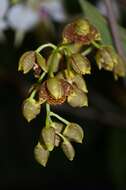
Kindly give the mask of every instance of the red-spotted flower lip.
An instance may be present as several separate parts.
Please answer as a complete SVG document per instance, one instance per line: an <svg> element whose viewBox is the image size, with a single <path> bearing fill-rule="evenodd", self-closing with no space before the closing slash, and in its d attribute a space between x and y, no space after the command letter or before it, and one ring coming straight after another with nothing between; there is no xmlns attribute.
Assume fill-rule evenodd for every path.
<svg viewBox="0 0 126 190"><path fill-rule="evenodd" d="M60 98L59 99L55 99L50 93L47 87L47 81L44 81L40 87L39 92L39 97L40 101L42 99L46 100L49 104L53 105L62 104L66 101L66 97L70 94L72 90L72 86L66 81L62 79L60 79L60 81L64 91L64 95Z"/></svg>

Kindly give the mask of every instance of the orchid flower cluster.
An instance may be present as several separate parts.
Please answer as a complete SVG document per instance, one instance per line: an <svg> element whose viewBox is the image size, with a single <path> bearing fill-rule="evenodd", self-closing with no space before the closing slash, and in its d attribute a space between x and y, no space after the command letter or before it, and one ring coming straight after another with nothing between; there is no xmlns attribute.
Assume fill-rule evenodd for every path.
<svg viewBox="0 0 126 190"><path fill-rule="evenodd" d="M30 94L28 98L23 102L23 114L29 123L33 119L40 113L41 109L41 105L46 104L46 113L45 124L41 131L39 139L37 144L35 147L34 152L36 160L43 166L46 166L50 153L56 147L60 146L68 159L72 161L75 155L75 150L71 142L82 143L84 136L84 132L81 126L77 123L72 122L65 119L56 113L51 110L51 106L60 105L66 102L73 107L81 107L88 106L88 99L87 95L88 91L84 77L91 74L91 64L90 57L93 50L95 54L96 63L99 69L104 69L108 71L112 71L116 80L119 77L125 77L125 72L124 61L114 50L111 46L107 46L102 44L102 40L100 34L96 28L86 19L80 18L67 25L64 29L62 35L62 42L57 46L51 43L49 43L42 45L35 50L36 51L32 50L24 53L21 57L19 61L19 65L18 70L26 74L32 71L34 76L37 81L30 90ZM51 49L48 55L44 53L45 48Z"/></svg>
<svg viewBox="0 0 126 190"><path fill-rule="evenodd" d="M25 33L36 27L40 22L50 19L50 18L56 21L61 22L65 20L66 16L65 12L63 7L62 0L25 0L27 1L19 0L0 0L0 26L0 40L4 39L5 38L4 33L5 30L9 28L12 28L15 32L15 42L16 44L20 44L22 41L24 37Z"/></svg>

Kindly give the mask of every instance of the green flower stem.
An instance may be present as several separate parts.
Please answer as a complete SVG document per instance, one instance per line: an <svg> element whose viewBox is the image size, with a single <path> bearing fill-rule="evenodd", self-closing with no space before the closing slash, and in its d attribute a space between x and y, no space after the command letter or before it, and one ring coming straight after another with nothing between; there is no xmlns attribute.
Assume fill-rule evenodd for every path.
<svg viewBox="0 0 126 190"><path fill-rule="evenodd" d="M50 77L53 78L54 77L54 73L52 72L50 72Z"/></svg>
<svg viewBox="0 0 126 190"><path fill-rule="evenodd" d="M71 56L72 53L71 50L66 47L64 49L66 52L66 56Z"/></svg>
<svg viewBox="0 0 126 190"><path fill-rule="evenodd" d="M42 83L41 82L47 73L48 72L43 72L38 81L38 83Z"/></svg>
<svg viewBox="0 0 126 190"><path fill-rule="evenodd" d="M46 104L46 115L47 113L46 118L46 127L50 126L51 121L52 123L50 116L50 112L51 114L50 110L50 106L47 102Z"/></svg>
<svg viewBox="0 0 126 190"><path fill-rule="evenodd" d="M102 46L96 42L94 41L92 41L92 43L94 46L95 47L98 49L100 49Z"/></svg>
<svg viewBox="0 0 126 190"><path fill-rule="evenodd" d="M49 73L48 71L49 77L53 78L54 76L54 72L53 74L51 67L52 69L52 65L53 64L49 65ZM54 54L56 50L54 50L53 52Z"/></svg>
<svg viewBox="0 0 126 190"><path fill-rule="evenodd" d="M65 44L60 44L58 47L59 51L60 50L68 49L70 45L74 44L72 43L67 43Z"/></svg>
<svg viewBox="0 0 126 190"><path fill-rule="evenodd" d="M52 53L53 53L53 54L55 58L55 54L58 52L61 52L63 49L66 53L67 51L66 55L71 55L71 51L66 47L70 44L65 45L67 44L61 44L61 45L57 47L55 45L55 47ZM53 60L53 64L49 65L49 75L50 77L54 77L54 73L53 73L51 68L54 66L55 62ZM68 70L69 70L69 69L68 68Z"/></svg>
<svg viewBox="0 0 126 190"><path fill-rule="evenodd" d="M60 133L56 131L56 134L62 138L65 143L67 141L66 137L65 137Z"/></svg>
<svg viewBox="0 0 126 190"><path fill-rule="evenodd" d="M58 47L59 51L61 51L67 49L68 44L60 44Z"/></svg>
<svg viewBox="0 0 126 190"><path fill-rule="evenodd" d="M67 125L70 123L70 122L63 118L57 114L53 113L55 112L50 112L50 116L56 117L56 118Z"/></svg>
<svg viewBox="0 0 126 190"><path fill-rule="evenodd" d="M46 107L47 114L50 114L50 106L47 102Z"/></svg>
<svg viewBox="0 0 126 190"><path fill-rule="evenodd" d="M36 49L37 54L38 53L44 49L45 48L50 47L54 49L56 49L58 47L56 46L55 45L51 43L47 43L47 44L42 45Z"/></svg>
<svg viewBox="0 0 126 190"><path fill-rule="evenodd" d="M54 77L54 73L52 71L52 67L53 67L55 63L56 62L52 61L53 64L50 64L49 67L49 75L52 79ZM54 58L55 54L59 51L59 48L57 46L53 51L52 53Z"/></svg>
<svg viewBox="0 0 126 190"><path fill-rule="evenodd" d="M71 52L69 48L68 50L68 48L70 44L64 44L60 46L59 49L60 50L64 50L65 54L67 58L67 66L68 74L69 74L71 70L70 65L68 61L68 57L71 56L72 52Z"/></svg>
<svg viewBox="0 0 126 190"><path fill-rule="evenodd" d="M92 50L94 48L90 47L88 48L83 52L81 54L84 56L88 55Z"/></svg>
<svg viewBox="0 0 126 190"><path fill-rule="evenodd" d="M38 81L38 83L40 83L47 73L45 72L43 72ZM31 94L29 98L33 99L34 98L36 93L36 89L34 89Z"/></svg>
<svg viewBox="0 0 126 190"><path fill-rule="evenodd" d="M32 99L34 98L36 93L36 89L34 89L31 94L29 98Z"/></svg>
<svg viewBox="0 0 126 190"><path fill-rule="evenodd" d="M67 70L68 76L70 76L71 70L71 65L70 65L67 57Z"/></svg>

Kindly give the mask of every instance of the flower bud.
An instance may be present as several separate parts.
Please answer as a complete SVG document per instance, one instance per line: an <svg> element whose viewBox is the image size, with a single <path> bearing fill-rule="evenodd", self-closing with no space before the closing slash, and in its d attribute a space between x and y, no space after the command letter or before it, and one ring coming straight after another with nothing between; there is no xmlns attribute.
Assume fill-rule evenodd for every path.
<svg viewBox="0 0 126 190"><path fill-rule="evenodd" d="M93 41L97 40L101 40L100 34L94 26L90 24L88 20L84 19L79 19L75 20L75 21L71 23L66 26L63 32L63 42L66 43L80 43L84 45L89 44Z"/></svg>
<svg viewBox="0 0 126 190"><path fill-rule="evenodd" d="M91 72L91 68L89 60L85 57L80 54L74 54L69 58L68 62L69 60L69 65L70 63L72 67L75 72L79 74L84 74L82 75L86 74L90 74Z"/></svg>
<svg viewBox="0 0 126 190"><path fill-rule="evenodd" d="M65 70L61 71L56 74L56 78L60 80L63 79L61 80L65 80L65 76L64 71Z"/></svg>
<svg viewBox="0 0 126 190"><path fill-rule="evenodd" d="M56 132L61 133L63 129L63 124L58 122L54 122L53 121L52 126L55 130L55 134ZM56 133L55 135L55 146L58 147L61 141L61 139Z"/></svg>
<svg viewBox="0 0 126 190"><path fill-rule="evenodd" d="M64 91L64 96L66 97L70 95L70 94L73 90L73 88L71 84L65 80L61 80L63 79L60 80Z"/></svg>
<svg viewBox="0 0 126 190"><path fill-rule="evenodd" d="M126 69L125 64L126 64L124 60L123 60L121 56L117 55L116 54L116 59L114 67L114 75L115 79L118 79L118 77L124 77L126 74Z"/></svg>
<svg viewBox="0 0 126 190"><path fill-rule="evenodd" d="M47 163L49 156L49 151L45 149L43 145L38 142L39 143L35 146L34 151L35 158L38 163L45 167Z"/></svg>
<svg viewBox="0 0 126 190"><path fill-rule="evenodd" d="M68 70L64 70L64 71L59 73L57 76L59 79L64 79L65 80L66 79L67 80L69 85L71 85L71 93L73 89L72 85L76 86L77 87L84 92L87 93L88 91L86 83L82 75L78 74L77 74L72 70L71 69L68 73Z"/></svg>
<svg viewBox="0 0 126 190"><path fill-rule="evenodd" d="M39 53L37 51L35 55L36 55L36 61L37 63L45 73L46 71L47 73L48 69L45 58Z"/></svg>
<svg viewBox="0 0 126 190"><path fill-rule="evenodd" d="M22 71L25 75L27 73L32 69L35 62L35 52L33 51L27 51L29 52L25 52L21 57L19 61L18 70L18 71Z"/></svg>
<svg viewBox="0 0 126 190"><path fill-rule="evenodd" d="M68 96L67 100L69 104L73 107L79 107L88 106L88 101L86 93L85 93L79 89L74 87L74 89L72 93Z"/></svg>
<svg viewBox="0 0 126 190"><path fill-rule="evenodd" d="M73 79L73 83L81 90L86 93L88 92L87 88L86 83L82 76L77 74L77 76L76 74L74 78Z"/></svg>
<svg viewBox="0 0 126 190"><path fill-rule="evenodd" d="M51 127L44 127L42 130L42 137L45 144L48 150L51 151L53 150L55 143L55 129Z"/></svg>
<svg viewBox="0 0 126 190"><path fill-rule="evenodd" d="M62 57L61 53L57 52L53 52L49 57L47 64L49 68L49 72L52 73L50 72L54 73L57 72L59 67L60 61Z"/></svg>
<svg viewBox="0 0 126 190"><path fill-rule="evenodd" d="M67 158L71 161L73 160L75 155L75 151L71 143L66 139L66 140L62 142L61 146L63 151Z"/></svg>
<svg viewBox="0 0 126 190"><path fill-rule="evenodd" d="M47 88L49 92L55 99L59 99L63 97L64 95L64 91L61 83L60 80L59 80L55 77L53 78L51 78L47 80Z"/></svg>
<svg viewBox="0 0 126 190"><path fill-rule="evenodd" d="M70 139L70 140L74 141L78 143L82 143L82 142L84 135L82 128L77 124L75 123L72 123L68 124L63 132L63 135Z"/></svg>
<svg viewBox="0 0 126 190"><path fill-rule="evenodd" d="M40 103L39 103L35 100L31 98L26 99L23 103L23 114L27 121L29 122L33 119L36 118L36 117L40 112L41 107Z"/></svg>
<svg viewBox="0 0 126 190"><path fill-rule="evenodd" d="M96 54L96 62L99 68L100 69L104 68L105 70L112 71L114 66L115 58L116 60L115 53L112 47L108 46L106 46L104 47L99 49Z"/></svg>
<svg viewBox="0 0 126 190"><path fill-rule="evenodd" d="M75 76L75 72L71 69L69 71L66 69L65 68L64 73L65 77L67 81L71 84L72 84L72 82Z"/></svg>

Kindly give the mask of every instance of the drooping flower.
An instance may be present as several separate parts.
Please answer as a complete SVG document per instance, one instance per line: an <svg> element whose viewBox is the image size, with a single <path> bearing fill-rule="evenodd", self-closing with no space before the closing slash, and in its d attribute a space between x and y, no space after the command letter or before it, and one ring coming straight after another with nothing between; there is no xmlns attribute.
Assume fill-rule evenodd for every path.
<svg viewBox="0 0 126 190"><path fill-rule="evenodd" d="M23 107L22 108L23 114L27 121L29 122L35 118L36 118L36 116L40 113L41 107L40 103L33 99L29 98L27 98L23 103Z"/></svg>
<svg viewBox="0 0 126 190"><path fill-rule="evenodd" d="M72 90L72 86L66 81L61 79L57 79L56 77L52 78L51 78L41 84L39 91L39 99L40 103L42 99L43 102L43 99L47 101L48 103L53 105L60 104L64 103L66 99L66 98L70 93Z"/></svg>
<svg viewBox="0 0 126 190"><path fill-rule="evenodd" d="M78 53L79 54L72 54L72 56L68 59L69 63L72 67L75 72L79 74L84 74L82 75L86 74L90 74L91 72L91 66L89 60L85 57Z"/></svg>
<svg viewBox="0 0 126 190"><path fill-rule="evenodd" d="M49 126L50 127L45 127L42 129L41 136L46 146L49 151L52 151L55 145L55 129L53 127Z"/></svg>
<svg viewBox="0 0 126 190"><path fill-rule="evenodd" d="M63 130L63 135L67 137L69 139L78 143L82 143L82 142L84 135L83 129L76 123L69 123L66 127L64 131Z"/></svg>
<svg viewBox="0 0 126 190"><path fill-rule="evenodd" d="M34 151L35 158L38 163L45 167L47 163L49 156L49 151L44 147L46 146L42 145L39 141L38 144L35 146Z"/></svg>
<svg viewBox="0 0 126 190"><path fill-rule="evenodd" d="M90 44L93 41L99 41L101 39L100 34L97 30L93 25L91 25L89 21L85 19L78 19L69 24L64 28L63 35L63 42L66 43L80 43L84 45Z"/></svg>
<svg viewBox="0 0 126 190"><path fill-rule="evenodd" d="M104 68L105 70L112 71L114 67L115 57L115 53L112 47L110 46L105 46L101 48L97 51L96 56L96 62L99 68L100 69Z"/></svg>
<svg viewBox="0 0 126 190"><path fill-rule="evenodd" d="M62 142L61 146L63 151L67 158L71 161L74 159L75 155L75 151L72 145L69 140L66 139L66 140Z"/></svg>
<svg viewBox="0 0 126 190"><path fill-rule="evenodd" d="M51 18L56 21L61 22L65 21L66 19L66 15L63 5L62 0L52 0L54 1L50 0L43 0L40 5L41 9L46 11L50 17Z"/></svg>

